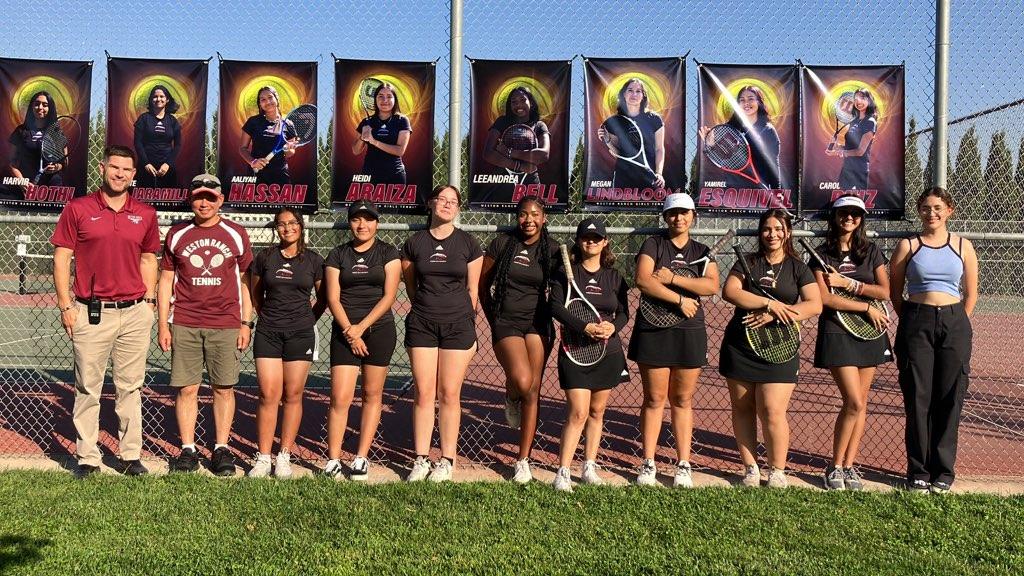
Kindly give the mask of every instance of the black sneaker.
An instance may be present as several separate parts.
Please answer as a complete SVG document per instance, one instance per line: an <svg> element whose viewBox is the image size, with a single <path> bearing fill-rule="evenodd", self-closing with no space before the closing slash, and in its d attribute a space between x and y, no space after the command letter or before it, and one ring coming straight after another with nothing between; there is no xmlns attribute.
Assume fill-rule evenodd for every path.
<svg viewBox="0 0 1024 576"><path fill-rule="evenodd" d="M931 483L930 492L934 494L946 494L950 492L951 488L951 483L947 482L939 481L935 481Z"/></svg>
<svg viewBox="0 0 1024 576"><path fill-rule="evenodd" d="M844 490L846 487L846 481L844 475L844 468L830 465L826 467L824 474L824 488L827 490Z"/></svg>
<svg viewBox="0 0 1024 576"><path fill-rule="evenodd" d="M199 458L197 452L194 448L183 448L179 456L171 461L169 468L171 472L195 472L199 467Z"/></svg>
<svg viewBox="0 0 1024 576"><path fill-rule="evenodd" d="M922 494L926 494L929 492L930 486L928 482L924 480L919 479L909 480L905 488L912 493Z"/></svg>
<svg viewBox="0 0 1024 576"><path fill-rule="evenodd" d="M148 470L139 459L134 460L122 461L122 474L126 476L142 476L148 474Z"/></svg>
<svg viewBox="0 0 1024 576"><path fill-rule="evenodd" d="M99 466L88 465L84 464L79 464L78 469L76 473L76 478L82 479L99 473L100 469Z"/></svg>
<svg viewBox="0 0 1024 576"><path fill-rule="evenodd" d="M211 470L215 475L225 477L235 475L235 465L234 458L229 448L225 447L219 447L214 450L211 460Z"/></svg>

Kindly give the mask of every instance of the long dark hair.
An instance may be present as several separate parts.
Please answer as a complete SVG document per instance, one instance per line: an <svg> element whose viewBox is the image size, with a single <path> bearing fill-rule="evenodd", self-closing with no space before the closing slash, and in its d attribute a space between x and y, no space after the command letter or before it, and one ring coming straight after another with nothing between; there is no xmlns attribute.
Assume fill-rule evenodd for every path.
<svg viewBox="0 0 1024 576"><path fill-rule="evenodd" d="M40 131L53 124L56 120L58 116L55 103L49 92L45 91L40 91L33 94L29 100L26 110L24 125L27 130L34 131ZM39 96L45 96L48 104L48 112L41 125L32 111L33 105L36 100Z"/></svg>
<svg viewBox="0 0 1024 576"><path fill-rule="evenodd" d="M376 99L378 95L382 90L387 89L391 91L394 97L394 106L391 113L394 117L401 113L400 105L397 91L394 85L384 82L374 90L373 95L374 107L374 115L379 116L379 111L376 104Z"/></svg>
<svg viewBox="0 0 1024 576"><path fill-rule="evenodd" d="M287 213L292 215L299 224L299 237L296 243L297 245L297 249L296 256L302 255L306 248L304 234L304 221L302 216L295 207L289 206L283 206L275 213L274 222L276 227L277 224L281 215Z"/></svg>
<svg viewBox="0 0 1024 576"><path fill-rule="evenodd" d="M536 122L540 120L540 115L537 103L531 91L526 86L518 86L511 90L505 102L505 116L511 120L515 117L511 107L511 99L517 92L522 93L530 103L530 111L528 120L531 122Z"/></svg>
<svg viewBox="0 0 1024 576"><path fill-rule="evenodd" d="M156 114L153 103L153 99L156 91L159 90L163 91L167 99L167 103L165 107L165 112L169 114L173 114L177 112L180 106L171 93L164 85L159 84L156 85L150 90L147 102L147 110L152 114Z"/></svg>
<svg viewBox="0 0 1024 576"><path fill-rule="evenodd" d="M875 117L877 112L877 107L873 96L867 88L859 88L854 93L854 97L861 95L867 98L869 103L865 109L864 114L861 118L861 120ZM860 111L855 111L858 116Z"/></svg>
<svg viewBox="0 0 1024 576"><path fill-rule="evenodd" d="M455 194L460 207L461 207L461 194L457 186L449 184L442 184L434 187L428 199L428 203L438 197L440 193L446 189L452 190ZM427 223L428 227L431 227L433 222L433 207L428 207Z"/></svg>
<svg viewBox="0 0 1024 576"><path fill-rule="evenodd" d="M513 261L521 245L525 245L521 230L518 228L510 234L504 249L496 261L496 272L493 283L494 287L494 297L492 303L492 310L494 318L499 318L500 314L507 291L508 275ZM550 243L547 224L542 225L537 244L539 248L539 254L538 259L543 273L542 296L545 296L544 287L548 286L551 263ZM542 213L546 214L546 205L540 198L533 196L525 196L516 205L516 214L524 209L528 204L533 203L540 209Z"/></svg>
<svg viewBox="0 0 1024 576"><path fill-rule="evenodd" d="M642 90L644 95L640 105L640 113L642 114L647 111L648 102L649 102L646 86L640 78L632 77L625 82L618 93L618 101L617 110L620 115L628 116L627 110L628 110L625 100L625 94L630 84L635 82L639 84Z"/></svg>
<svg viewBox="0 0 1024 576"><path fill-rule="evenodd" d="M773 208L766 211L760 216L758 226L758 245L757 256L766 257L764 245L761 238L761 234L769 219L774 218L781 222L788 236L783 245L783 249L786 256L796 259L800 259L792 244L792 220L789 214L786 210L778 208Z"/></svg>
<svg viewBox="0 0 1024 576"><path fill-rule="evenodd" d="M916 206L919 210L928 197L935 197L941 199L949 208L955 208L955 204L953 198L946 188L940 187L933 187L926 190L920 194L916 201Z"/></svg>
<svg viewBox="0 0 1024 576"><path fill-rule="evenodd" d="M746 85L741 88L737 95L737 100L742 96L743 92L748 91L752 93L756 98L758 102L757 119L756 126L762 126L771 122L771 118L766 106L763 93L758 87L751 85ZM739 111L734 112L728 123L739 130L744 130L744 124Z"/></svg>
<svg viewBox="0 0 1024 576"><path fill-rule="evenodd" d="M851 235L850 248L850 256L854 263L861 264L867 256L869 241L866 234L866 215L862 215L861 222ZM840 255L840 247L839 238L842 233L836 219L837 210L833 208L830 214L825 239L825 253L838 259ZM854 194L844 194L841 198L856 195Z"/></svg>
<svg viewBox="0 0 1024 576"><path fill-rule="evenodd" d="M278 116L282 116L280 99L278 91L273 87L268 85L260 87L257 92L256 101L257 109L260 115L266 115L259 103L260 95L264 92L268 92L273 95L277 104Z"/></svg>

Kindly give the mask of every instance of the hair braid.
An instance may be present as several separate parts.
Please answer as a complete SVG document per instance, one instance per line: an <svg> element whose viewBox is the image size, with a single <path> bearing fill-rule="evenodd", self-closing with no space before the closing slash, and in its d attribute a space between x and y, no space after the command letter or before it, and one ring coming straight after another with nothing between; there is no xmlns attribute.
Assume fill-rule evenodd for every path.
<svg viewBox="0 0 1024 576"><path fill-rule="evenodd" d="M497 262L497 270L494 281L494 297L492 301L492 314L495 319L499 318L507 292L507 283L512 261L515 256L515 251L519 243L518 236L514 233L510 233L504 248Z"/></svg>

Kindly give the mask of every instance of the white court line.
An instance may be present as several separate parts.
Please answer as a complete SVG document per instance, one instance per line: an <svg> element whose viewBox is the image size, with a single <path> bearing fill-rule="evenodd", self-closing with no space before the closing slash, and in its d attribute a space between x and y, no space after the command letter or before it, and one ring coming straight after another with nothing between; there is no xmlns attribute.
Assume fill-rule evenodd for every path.
<svg viewBox="0 0 1024 576"><path fill-rule="evenodd" d="M65 332L56 332L46 335L38 336L16 340L4 342L0 342L0 346L3 346L20 343L48 338L52 338L59 335L63 335Z"/></svg>

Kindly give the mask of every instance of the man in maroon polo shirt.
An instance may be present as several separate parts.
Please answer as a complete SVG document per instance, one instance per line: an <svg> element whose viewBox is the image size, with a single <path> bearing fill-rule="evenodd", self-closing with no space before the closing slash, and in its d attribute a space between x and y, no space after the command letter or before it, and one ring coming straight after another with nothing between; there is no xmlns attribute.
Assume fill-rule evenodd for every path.
<svg viewBox="0 0 1024 576"><path fill-rule="evenodd" d="M77 454L80 477L98 472L101 458L98 446L100 396L108 359L113 359L113 381L116 390L115 411L119 419L119 451L124 475L143 475L148 471L141 463L142 429L141 389L143 385L156 301L157 259L160 243L155 209L133 198L126 192L135 175L135 154L125 146L111 145L106 148L99 166L103 184L95 193L74 199L66 204L50 240L54 246L53 269L54 284L63 327L73 344L76 392L72 419L77 433ZM70 288L72 256L76 260L73 293Z"/></svg>
<svg viewBox="0 0 1024 576"><path fill-rule="evenodd" d="M166 236L160 266L158 343L164 351L172 350L171 386L179 388L175 407L182 447L179 457L169 464L172 471L195 471L198 467L195 432L198 409L198 393L205 365L213 395L215 442L210 467L217 476L234 476L235 464L228 445L235 408L233 387L237 384L240 370L240 354L249 344L253 324L247 271L252 260L250 241L244 228L219 216L219 209L225 200L217 176L202 174L195 177L190 184L190 204L195 218L171 227Z"/></svg>

